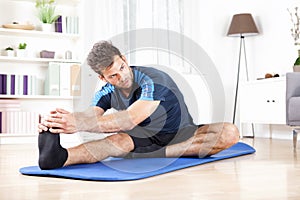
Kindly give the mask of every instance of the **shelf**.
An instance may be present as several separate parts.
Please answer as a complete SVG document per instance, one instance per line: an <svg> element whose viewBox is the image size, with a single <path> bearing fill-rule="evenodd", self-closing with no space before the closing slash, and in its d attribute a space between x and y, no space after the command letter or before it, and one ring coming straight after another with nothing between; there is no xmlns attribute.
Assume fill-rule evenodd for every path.
<svg viewBox="0 0 300 200"><path fill-rule="evenodd" d="M78 5L80 2L80 0L56 0L56 4L59 5ZM35 3L36 0L12 0L10 1L23 2L30 2Z"/></svg>
<svg viewBox="0 0 300 200"><path fill-rule="evenodd" d="M68 96L57 96L41 95L0 95L0 100L3 99L23 99L38 100L42 100L46 99L53 100L71 100L75 98L77 98L78 97Z"/></svg>
<svg viewBox="0 0 300 200"><path fill-rule="evenodd" d="M27 133L16 134L10 133L0 133L0 137L33 137L37 136L37 134Z"/></svg>
<svg viewBox="0 0 300 200"><path fill-rule="evenodd" d="M0 61L5 62L20 62L25 63L23 62L30 63L40 63L57 62L74 63L82 63L78 60L62 59L56 59L40 58L28 58L14 57L4 56L0 56Z"/></svg>
<svg viewBox="0 0 300 200"><path fill-rule="evenodd" d="M32 30L26 30L14 29L4 28L0 28L0 35L5 36L14 36L25 37L23 36L31 37L35 37L48 38L46 39L52 38L77 40L81 37L80 36L79 34L70 34L54 32L47 32Z"/></svg>

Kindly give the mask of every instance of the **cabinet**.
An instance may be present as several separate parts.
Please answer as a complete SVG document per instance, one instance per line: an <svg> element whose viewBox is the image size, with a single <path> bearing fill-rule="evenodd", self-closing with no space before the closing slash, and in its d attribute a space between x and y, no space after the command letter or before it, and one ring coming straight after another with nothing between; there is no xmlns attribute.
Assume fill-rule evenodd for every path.
<svg viewBox="0 0 300 200"><path fill-rule="evenodd" d="M70 65L74 63L81 64L82 52L82 40L81 29L82 6L80 0L56 0L56 10L57 14L68 16L77 16L79 19L79 33L60 33L54 32L54 24L51 32L45 32L37 30L39 23L36 17L35 0L3 0L0 4L1 8L0 21L0 25L11 23L15 21L25 24L24 19L35 26L35 30L27 30L0 28L0 47L1 51L0 58L0 74L12 74L34 76L36 79L36 88L34 94L23 95L19 94L10 95L4 94L0 94L0 103L6 104L7 100L18 102L20 106L19 110L24 113L24 116L34 113L47 113L57 107L62 107L72 111L74 96L53 96L45 95L44 86L49 63L53 62L70 63ZM17 133L0 133L0 144L5 142L9 138L14 138L14 141L19 142L21 141L20 137L32 137L37 135L37 132L17 130ZM4 51L6 47L10 46L16 49L19 43L27 43L27 57L19 57L15 56L11 57L5 56ZM40 58L40 50L55 51L55 58ZM66 59L64 53L68 51L72 51L72 59Z"/></svg>
<svg viewBox="0 0 300 200"><path fill-rule="evenodd" d="M241 132L243 132L243 123L250 123L257 124L255 123L264 124L286 124L286 105L285 101L286 89L286 82L285 77L281 77L277 78L272 78L268 79L258 80L247 82L242 83L240 89L240 122Z"/></svg>

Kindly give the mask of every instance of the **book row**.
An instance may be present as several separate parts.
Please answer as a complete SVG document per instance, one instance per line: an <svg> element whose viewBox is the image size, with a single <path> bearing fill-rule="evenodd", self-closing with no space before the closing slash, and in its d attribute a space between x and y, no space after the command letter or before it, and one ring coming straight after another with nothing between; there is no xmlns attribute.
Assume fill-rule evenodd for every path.
<svg viewBox="0 0 300 200"><path fill-rule="evenodd" d="M37 128L39 121L39 114L35 112L21 111L0 111L0 133L3 134L32 134L37 132Z"/></svg>
<svg viewBox="0 0 300 200"><path fill-rule="evenodd" d="M49 62L49 64L47 72L44 87L45 85L45 95L64 96L80 96L81 92L81 76L80 65L77 63L71 63L53 62Z"/></svg>
<svg viewBox="0 0 300 200"><path fill-rule="evenodd" d="M65 33L70 34L79 34L79 17L77 16L59 16L55 23L55 32Z"/></svg>
<svg viewBox="0 0 300 200"><path fill-rule="evenodd" d="M37 80L36 76L32 75L14 74L0 74L0 95L36 95Z"/></svg>

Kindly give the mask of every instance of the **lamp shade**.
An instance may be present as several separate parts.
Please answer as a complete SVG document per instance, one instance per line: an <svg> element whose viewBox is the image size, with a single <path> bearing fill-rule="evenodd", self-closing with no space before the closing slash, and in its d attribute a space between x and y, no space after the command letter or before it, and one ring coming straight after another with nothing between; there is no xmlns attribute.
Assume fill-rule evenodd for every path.
<svg viewBox="0 0 300 200"><path fill-rule="evenodd" d="M245 36L256 35L259 33L253 18L251 14L247 13L243 13L241 14L237 14L233 16L230 26L228 31L227 36Z"/></svg>

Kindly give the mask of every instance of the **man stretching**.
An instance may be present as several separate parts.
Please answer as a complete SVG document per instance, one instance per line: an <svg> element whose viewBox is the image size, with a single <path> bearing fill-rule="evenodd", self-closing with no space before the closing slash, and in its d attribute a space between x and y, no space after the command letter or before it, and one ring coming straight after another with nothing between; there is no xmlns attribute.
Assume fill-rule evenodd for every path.
<svg viewBox="0 0 300 200"><path fill-rule="evenodd" d="M107 41L100 41L94 45L87 59L88 63L92 68L106 84L101 90L96 93L91 107L85 111L72 113L60 108L50 112L41 122L38 126L39 132L39 165L41 169L52 169L74 164L98 162L110 156L131 158L148 157L171 157L192 156L203 157L217 153L237 143L239 139L239 132L235 125L228 123L218 123L202 125L195 125L184 101L184 97L173 80L164 72L149 67L129 66L126 59L117 48ZM60 144L59 134L71 134L80 131L107 133L118 133L107 136L103 139L87 142L71 148L65 149ZM105 111L111 108L117 109L116 113L104 115Z"/></svg>

